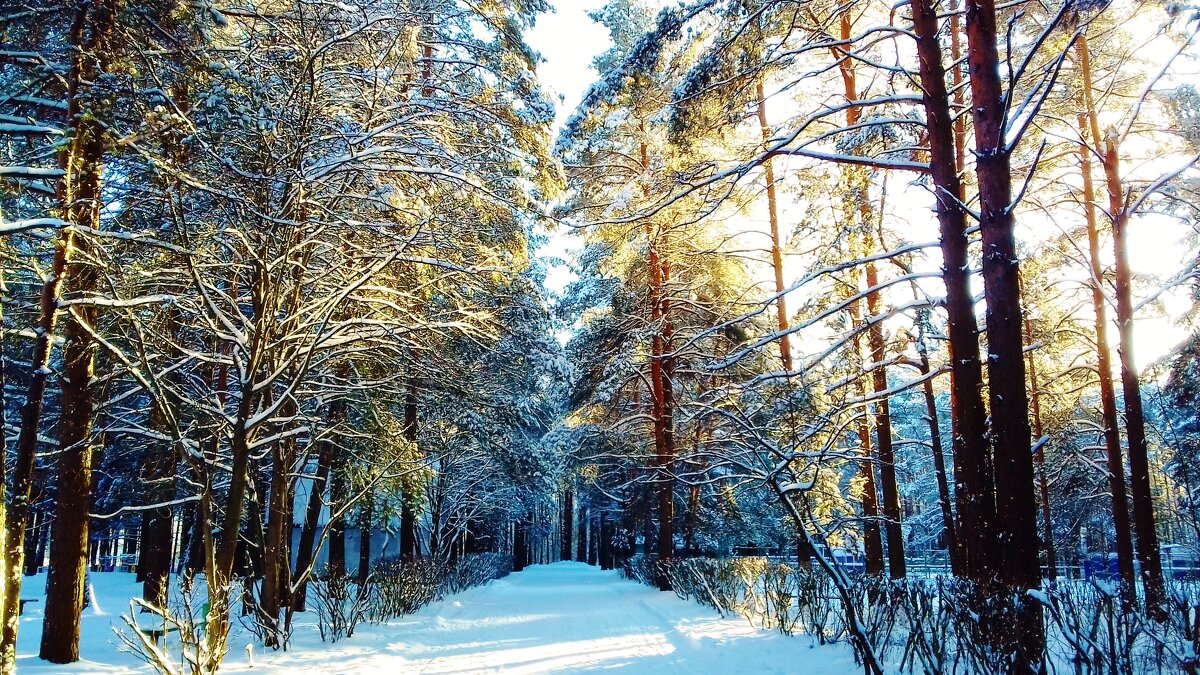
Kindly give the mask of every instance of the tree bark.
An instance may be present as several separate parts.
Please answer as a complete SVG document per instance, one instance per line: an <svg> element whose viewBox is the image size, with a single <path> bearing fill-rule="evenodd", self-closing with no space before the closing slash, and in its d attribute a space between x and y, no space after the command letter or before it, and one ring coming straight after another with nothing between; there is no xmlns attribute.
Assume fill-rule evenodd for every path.
<svg viewBox="0 0 1200 675"><path fill-rule="evenodd" d="M586 525L589 509L585 507L581 507L575 527L576 536L575 551L575 560L579 562L587 562L586 539Z"/></svg>
<svg viewBox="0 0 1200 675"><path fill-rule="evenodd" d="M858 426L857 435L864 459L860 466L860 472L863 482L862 506L864 519L863 528L865 563L865 573L875 576L884 574L884 556L879 517L878 489L875 472L875 455L872 450L869 422L865 414ZM864 186L866 178L858 168L845 168L842 173L845 181L846 195L844 204L847 226L851 227L856 214L861 220L863 247L851 246L852 255L869 252L869 236L865 234L869 225L869 196ZM861 109L853 103L858 100L856 64L844 47L835 47L830 50L836 59L843 84L843 94L849 106L845 113L847 127L856 125L861 120ZM863 321L861 300L851 303L849 311L855 336L852 344L855 361L862 363L862 347L858 333ZM845 45L851 40L852 24L848 11L843 11L839 18L840 38ZM863 399L866 393L864 384L858 379L856 386L858 397ZM854 280L851 294L858 294L858 272L851 273ZM874 265L868 267L868 275L875 274ZM868 302L878 302L877 296L872 300L869 293ZM858 241L859 237L851 234L852 241ZM869 333L875 330L875 326L868 326ZM874 286L868 278L868 288ZM890 449L890 430L888 440ZM902 557L902 540L900 546Z"/></svg>
<svg viewBox="0 0 1200 675"><path fill-rule="evenodd" d="M1120 346L1119 351L1129 457L1134 527L1137 538L1137 552L1147 608L1151 615L1165 617L1164 607L1166 600L1149 471L1148 448L1139 376L1134 358L1134 306L1132 298L1132 278L1127 249L1127 230L1129 214L1120 178L1117 139L1111 133L1105 143L1105 167L1109 189L1110 213L1113 218L1113 234L1115 257L1116 314Z"/></svg>
<svg viewBox="0 0 1200 675"><path fill-rule="evenodd" d="M263 551L263 571L264 575L260 596L260 611L264 620L264 646L274 648L282 647L279 621L280 609L290 604L291 568L290 544L293 516L293 500L291 473L296 451L294 438L273 444L271 451L272 464L267 519L267 528ZM295 403L285 403L281 408L284 418L296 415Z"/></svg>
<svg viewBox="0 0 1200 675"><path fill-rule="evenodd" d="M573 493L569 485L563 491L563 500L561 508L560 541L560 550L559 559L566 561L572 559L573 547L574 517L574 504Z"/></svg>
<svg viewBox="0 0 1200 675"><path fill-rule="evenodd" d="M789 319L784 292L785 288L784 284L781 237L778 211L776 181L772 159L769 155L763 162L771 240L771 254L775 285L777 317L777 327L781 335L778 342L782 367L785 372L790 372L793 367L790 344L790 337L787 333L789 326ZM774 133L768 121L763 83L761 77L756 81L757 115L763 141L764 151Z"/></svg>
<svg viewBox="0 0 1200 675"><path fill-rule="evenodd" d="M656 550L659 561L656 583L660 590L671 590L671 582L665 570L674 553L673 513L674 509L674 483L671 466L674 459L673 419L672 362L665 354L670 347L671 331L669 300L664 297L663 287L670 279L670 266L668 261L659 254L660 239L653 223L647 222L645 227L648 243L648 265L650 269L649 301L652 325L655 330L651 343L650 367L652 398L653 435L655 451L655 491L657 499L659 528ZM639 148L642 172L648 174L650 167L647 142L643 139Z"/></svg>
<svg viewBox="0 0 1200 675"><path fill-rule="evenodd" d="M330 468L334 451L333 444L327 440L321 440L318 452L316 473L311 485L300 537L297 543L296 562L296 577L305 577L315 558L314 549L321 511L325 503L324 494L329 481ZM307 577L297 587L293 597L293 607L295 611L306 611ZM330 418L331 426L336 426L341 417L339 413L341 402L337 401L331 405Z"/></svg>
<svg viewBox="0 0 1200 675"><path fill-rule="evenodd" d="M328 524L329 536L328 571L329 575L344 575L346 571L345 517L335 517L336 512L342 508L347 498L346 469L345 464L346 458L339 455L333 459L331 466L330 493L330 519Z"/></svg>
<svg viewBox="0 0 1200 675"><path fill-rule="evenodd" d="M994 0L966 0L966 31L975 138L976 174L979 186L980 223L983 245L983 278L987 306L988 380L996 503L999 565L997 580L1017 596L1013 667L1027 671L1040 661L1045 646L1040 605L1025 596L1023 591L1040 587L1041 576L1038 562L1037 513L1023 351L1022 312L1012 206L1010 154L1005 139L1006 105L1000 77Z"/></svg>
<svg viewBox="0 0 1200 675"><path fill-rule="evenodd" d="M97 307L81 304L69 311L65 320L58 443L60 454L58 465L55 534L52 540L40 658L55 663L71 663L79 659L80 617L84 603L91 505L93 452L91 434L96 405L93 378L97 345L88 331L96 325ZM77 117L72 117L74 135L68 147L64 178L68 222L95 230L101 229L104 129L96 118L84 112L75 95L70 97ZM115 22L116 2L111 0L96 3L87 21L86 43L71 39L72 45L81 45L83 50L72 58L73 79L81 84L93 81L105 71ZM79 254L66 268L67 287L85 297L97 287L98 269L88 259L92 254L90 241L75 235L70 243Z"/></svg>
<svg viewBox="0 0 1200 675"><path fill-rule="evenodd" d="M31 360L31 372L25 403L21 410L21 428L18 436L10 499L6 515L6 537L4 598L0 602L0 673L14 673L20 592L26 545L26 532L29 522L38 434L42 414L58 312L58 304L64 284L72 270L70 266L76 247L77 233L68 226L59 232L50 269L41 293L38 324ZM72 142L58 155L58 165L66 174L57 185L57 200L66 217L84 217L85 204L77 202L77 177L70 174L82 168L80 151L88 139L81 132L96 124L82 122L83 109L78 90L83 80L94 73L94 65L85 53L85 31L88 26L88 4L77 4L67 41L75 47L68 82L68 117L77 130Z"/></svg>
<svg viewBox="0 0 1200 675"><path fill-rule="evenodd" d="M365 581L370 572L370 565L372 554L371 537L373 530L375 496L373 491L367 494L363 499L360 523L359 559L358 578L360 582Z"/></svg>
<svg viewBox="0 0 1200 675"><path fill-rule="evenodd" d="M1101 399L1101 410L1104 429L1103 434L1106 451L1119 576L1121 580L1123 597L1127 603L1136 595L1136 584L1133 539L1123 453L1121 446L1119 424L1113 380L1113 365L1109 343L1107 310L1103 284L1104 272L1102 265L1099 232L1095 204L1095 191L1091 168L1093 151L1086 141L1089 127L1087 114L1079 114L1078 119L1081 137L1080 152L1084 207L1088 233L1091 295L1094 318L1097 359L1097 370ZM1087 56L1086 37L1081 35L1078 45L1085 79L1090 81L1090 70Z"/></svg>
<svg viewBox="0 0 1200 675"><path fill-rule="evenodd" d="M1134 307L1132 299L1132 275L1129 264L1127 246L1127 229L1130 213L1120 171L1119 140L1114 130L1102 139L1093 93L1087 37L1081 35L1077 45L1083 77L1083 91L1094 151L1101 157L1106 183L1115 257L1114 273L1120 365L1130 469L1130 489L1133 505L1133 529L1137 539L1136 553L1141 569L1141 577L1147 610L1156 617L1164 617L1165 592L1150 480L1145 422L1138 373L1134 359Z"/></svg>
<svg viewBox="0 0 1200 675"><path fill-rule="evenodd" d="M968 580L981 581L994 577L997 560L994 533L995 494L986 436L986 415L982 395L982 367L979 356L978 331L971 288L966 215L962 202L963 192L959 178L953 119L951 114L938 35L937 16L930 0L912 0L912 7L927 128L930 147L930 168L933 181L943 260L942 276L946 289L946 304L951 372L951 404L957 515L956 532L960 558L958 567Z"/></svg>
<svg viewBox="0 0 1200 675"><path fill-rule="evenodd" d="M599 528L600 538L598 543L599 559L599 565L602 570L609 570L614 568L612 557L611 548L611 540L612 536L611 527L607 515L607 511L601 510L599 514L600 525Z"/></svg>
<svg viewBox="0 0 1200 675"><path fill-rule="evenodd" d="M1043 523L1043 546L1045 551L1047 567L1047 575L1052 585L1056 584L1058 574L1048 482L1045 455L1044 428L1041 407L1041 392L1034 354L1033 330L1031 321L1027 315L1024 320L1025 339L1030 349L1027 354L1029 375L1031 411L1033 418L1033 435L1037 439L1038 447L1035 457L1037 468L1037 476Z"/></svg>
<svg viewBox="0 0 1200 675"><path fill-rule="evenodd" d="M863 517L862 531L865 561L864 570L868 576L881 576L885 573L884 552L879 517L878 489L876 480L874 456L868 415L864 411L856 426L855 431L862 459L859 464L859 473L863 484L861 502ZM863 321L861 301L853 301L849 307L852 328L856 333L851 346L855 360L861 362L861 341L858 333ZM866 386L860 376L855 381L855 392L858 398L866 398ZM859 278L856 271L851 271L852 287L848 290L851 295L859 292Z"/></svg>
<svg viewBox="0 0 1200 675"><path fill-rule="evenodd" d="M525 568L527 559L526 526L524 520L520 520L514 524L513 543L513 572L520 572Z"/></svg>
<svg viewBox="0 0 1200 675"><path fill-rule="evenodd" d="M957 576L962 571L957 567L962 557L958 547L952 504L942 442L941 433L932 379L928 377L930 370L927 351L922 342L918 347L920 357L919 366L920 373L926 378L923 384L923 392L926 409L926 417L930 431L930 442L933 458L941 512L952 573Z"/></svg>
<svg viewBox="0 0 1200 675"><path fill-rule="evenodd" d="M166 599L167 581L170 572L174 517L172 508L168 506L143 511L141 515L141 534L139 544L137 578L143 585L143 600L162 607ZM173 449L176 444L169 448L154 448L147 467L147 501L151 504L160 504L170 502L175 496L175 473L176 457Z"/></svg>
<svg viewBox="0 0 1200 675"><path fill-rule="evenodd" d="M881 398L874 403L875 413L876 445L883 502L882 509L885 520L884 528L886 533L889 574L892 579L903 579L906 575L906 564L901 521L902 517L893 444L889 401L887 395L881 395L888 390L886 368L882 365L886 358L886 343L881 321L873 321L868 330L868 339L872 361L872 376L874 393ZM873 317L878 316L882 310L878 290L867 295L868 313ZM866 267L866 281L868 288L875 288L879 282L875 262L867 262ZM863 222L864 227L870 227L869 223Z"/></svg>
<svg viewBox="0 0 1200 675"><path fill-rule="evenodd" d="M410 489L406 489L402 494L401 505L401 557L411 560L419 556L419 548L417 540L417 506L415 497ZM418 442L419 420L415 385L410 383L406 398L404 413L404 438L415 446Z"/></svg>

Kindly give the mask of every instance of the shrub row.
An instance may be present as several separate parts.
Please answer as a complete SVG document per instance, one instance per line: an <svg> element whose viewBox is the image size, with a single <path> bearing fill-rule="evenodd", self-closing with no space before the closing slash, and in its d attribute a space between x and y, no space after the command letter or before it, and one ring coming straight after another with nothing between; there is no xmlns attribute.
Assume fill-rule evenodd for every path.
<svg viewBox="0 0 1200 675"><path fill-rule="evenodd" d="M409 560L393 557L381 559L374 564L366 580L356 581L341 575L322 574L312 584L319 629L323 641L335 642L346 637L351 637L357 624L363 619L378 624L408 614L447 596L507 575L512 570L512 556L495 553L484 553L463 556L447 561L424 558Z"/></svg>
<svg viewBox="0 0 1200 675"><path fill-rule="evenodd" d="M1157 621L1123 604L1113 588L1102 582L1075 581L1030 593L1026 599L1042 606L1047 638L1046 664L1051 672L1070 672L1080 675L1107 673L1197 673L1200 650L1200 584L1194 581L1178 582L1172 589L1166 618ZM982 594L968 582L951 578L891 580L860 576L853 578L846 592L875 656L895 664L898 670L933 674L971 672L1005 672L1008 655L990 644L1010 627L983 625L981 616L1003 616L1015 607L1017 598ZM619 566L626 577L651 586L664 570L678 596L712 608L723 615L739 614L759 628L811 635L822 644L848 639L843 598L827 574L817 568L798 568L759 557L714 559L696 558L671 560L665 568L652 556L633 556ZM982 603L993 605L989 611L979 611Z"/></svg>

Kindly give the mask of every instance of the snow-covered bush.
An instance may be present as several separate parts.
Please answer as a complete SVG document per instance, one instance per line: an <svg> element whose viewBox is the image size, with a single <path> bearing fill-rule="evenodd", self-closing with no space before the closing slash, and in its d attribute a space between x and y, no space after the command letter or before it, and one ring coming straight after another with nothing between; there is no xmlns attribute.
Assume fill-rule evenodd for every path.
<svg viewBox="0 0 1200 675"><path fill-rule="evenodd" d="M404 560L399 557L390 557L379 560L372 566L373 592L367 615L368 620L374 623L384 623L391 619L410 613L440 598L441 573L437 562L431 559Z"/></svg>
<svg viewBox="0 0 1200 675"><path fill-rule="evenodd" d="M174 598L156 604L139 599L131 599L129 613L121 616L124 628L113 628L125 651L131 653L162 675L212 675L217 672L224 657L227 646L229 624L215 619L227 615L232 594L229 588L210 593L207 588L198 590L191 579L187 579L178 589Z"/></svg>
<svg viewBox="0 0 1200 675"><path fill-rule="evenodd" d="M508 575L512 569L513 561L512 556L498 553L482 553L458 557L448 565L443 583L443 591L447 594L457 593L473 587L483 585L493 580Z"/></svg>
<svg viewBox="0 0 1200 675"><path fill-rule="evenodd" d="M987 638L1001 628L984 624L988 617L1013 616L1017 598L995 593L951 577L889 579L878 577L852 576L847 591L861 629L875 655L896 665L898 671L934 675L959 672L1005 672L1009 655ZM1137 607L1123 607L1115 589L1100 582L1061 582L1056 588L1029 592L1043 606L1047 635L1046 664L1067 667L1078 675L1198 672L1200 648L1200 582L1179 582L1171 589L1167 620L1155 622ZM809 634L822 644L850 639L842 597L827 573L818 568L797 568L762 557L673 559L666 570L676 594L726 614L740 614L757 628L776 629L785 634ZM625 577L653 587L661 564L655 556L634 555L620 564Z"/></svg>
<svg viewBox="0 0 1200 675"><path fill-rule="evenodd" d="M833 626L835 615L831 603L837 600L835 591L825 573L808 568L797 568L762 557L717 558L694 558L679 560L670 565L669 573L676 595L714 608L723 615L732 613L741 615L757 627L777 630L789 636L798 630L817 636L823 642L833 639L838 631Z"/></svg>
<svg viewBox="0 0 1200 675"><path fill-rule="evenodd" d="M366 609L366 618L373 623L383 623L393 618L412 613L424 606L444 597L507 575L512 570L512 556L495 553L483 553L463 556L447 561L425 558L410 560L394 557L381 559L372 566L370 599Z"/></svg>
<svg viewBox="0 0 1200 675"><path fill-rule="evenodd" d="M341 639L352 637L357 625L366 615L372 593L370 577L362 581L356 581L344 573L332 573L327 570L310 584L318 621L318 627L322 640L334 643Z"/></svg>

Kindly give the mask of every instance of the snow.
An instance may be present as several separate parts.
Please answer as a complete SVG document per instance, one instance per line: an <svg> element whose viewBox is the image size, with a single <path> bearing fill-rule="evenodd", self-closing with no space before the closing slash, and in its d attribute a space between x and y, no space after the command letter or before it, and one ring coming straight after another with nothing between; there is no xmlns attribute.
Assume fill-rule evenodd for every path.
<svg viewBox="0 0 1200 675"><path fill-rule="evenodd" d="M35 229L55 229L67 227L70 224L60 219L54 218L35 218L8 222L0 222L0 235L6 235L13 234Z"/></svg>
<svg viewBox="0 0 1200 675"><path fill-rule="evenodd" d="M859 670L847 645L819 646L812 639L756 630L741 618L721 618L709 609L581 563L562 562L537 566L446 599L383 626L361 624L353 637L333 644L320 643L312 611L298 618L290 651L276 652L254 645L252 671L247 662L247 647L254 639L236 624L223 672L286 673L560 673L596 671L623 673L794 673L799 662L808 675L840 674ZM95 573L91 575L104 615L87 608L84 615L80 662L59 667L36 659L41 627L41 603L28 606L22 619L18 647L18 671L23 674L150 673L130 654L121 652L111 627L123 625L118 614L140 590L131 573ZM26 580L24 597L44 586L44 574Z"/></svg>

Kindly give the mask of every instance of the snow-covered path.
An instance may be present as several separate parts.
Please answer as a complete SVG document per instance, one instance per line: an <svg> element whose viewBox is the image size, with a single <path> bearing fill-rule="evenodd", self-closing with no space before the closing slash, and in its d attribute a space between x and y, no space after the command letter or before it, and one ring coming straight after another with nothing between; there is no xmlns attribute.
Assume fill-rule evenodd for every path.
<svg viewBox="0 0 1200 675"><path fill-rule="evenodd" d="M707 608L623 579L619 575L575 562L538 566L457 595L384 626L361 625L352 638L331 645L319 643L314 626L298 625L291 651L274 653L255 652L255 667L251 672L238 642L233 643L225 672L284 673L419 673L426 674L505 673L574 673L587 672L720 674L775 673L840 674L857 670L847 646L815 646L808 637L786 637L770 631L756 631L742 618L722 619ZM79 668L62 670L47 668L32 658L21 663L39 672L80 672Z"/></svg>
<svg viewBox="0 0 1200 675"><path fill-rule="evenodd" d="M344 643L353 653L330 660L342 672L404 672L438 674L485 672L534 673L605 671L657 673L736 673L797 672L797 664L816 655L807 638L788 638L769 632L755 631L742 619L724 620L704 608L621 578L617 573L569 562L535 567L448 599L386 628ZM827 672L845 673L852 668L852 663L839 658ZM840 648L827 655L820 649L821 656L847 656ZM804 668L813 674L824 670Z"/></svg>

